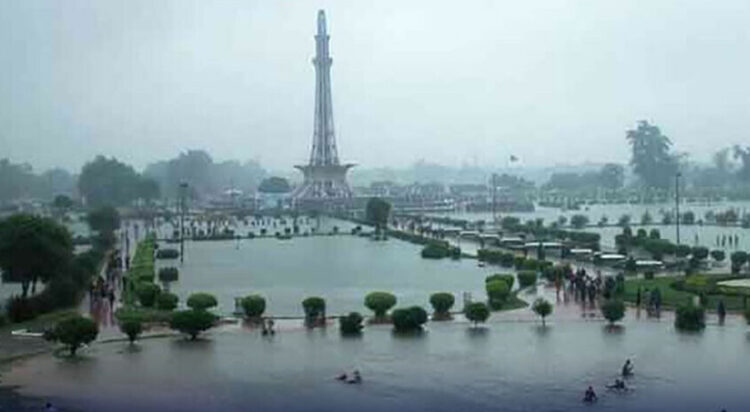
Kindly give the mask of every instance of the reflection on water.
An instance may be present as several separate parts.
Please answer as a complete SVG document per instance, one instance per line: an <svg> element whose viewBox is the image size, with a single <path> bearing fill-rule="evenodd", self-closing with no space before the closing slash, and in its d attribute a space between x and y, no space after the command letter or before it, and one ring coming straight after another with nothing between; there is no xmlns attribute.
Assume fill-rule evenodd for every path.
<svg viewBox="0 0 750 412"><path fill-rule="evenodd" d="M477 329L457 322L429 323L429 329L419 336L394 335L388 326L369 326L361 339L342 339L334 328L324 333L286 330L267 340L256 331L236 330L213 333L208 340L193 342L176 339L142 341L140 351L123 351L124 343L100 345L87 352L88 360L75 363L46 355L16 363L4 378L5 384L22 384L24 394L60 397L65 404L90 410L165 409L170 410L387 410L498 410L515 411L578 410L583 389L590 384L599 390L598 410L650 411L677 410L693 411L742 410L750 403L750 394L746 390L746 361L750 355L745 326L736 318L727 327L709 327L703 334L677 334L668 322L629 322L616 334L599 324L566 321L544 329L530 323L494 323ZM625 395L608 392L601 388L615 379L625 358L634 360L636 376L627 383L636 390ZM362 385L346 385L333 379L338 373L359 368L365 381Z"/></svg>

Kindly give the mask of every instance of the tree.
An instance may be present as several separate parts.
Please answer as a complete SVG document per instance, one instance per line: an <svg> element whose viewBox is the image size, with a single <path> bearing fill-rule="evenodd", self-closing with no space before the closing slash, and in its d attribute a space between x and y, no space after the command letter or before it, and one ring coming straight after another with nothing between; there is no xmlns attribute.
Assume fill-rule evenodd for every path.
<svg viewBox="0 0 750 412"><path fill-rule="evenodd" d="M347 315L339 318L340 330L342 334L347 335L355 335L361 333L363 326L363 318L361 314L357 312L351 312Z"/></svg>
<svg viewBox="0 0 750 412"><path fill-rule="evenodd" d="M698 331L705 328L705 312L703 307L691 304L681 305L677 307L675 314L675 326L677 330L692 331Z"/></svg>
<svg viewBox="0 0 750 412"><path fill-rule="evenodd" d="M185 334L189 335L191 340L195 340L200 333L211 328L217 320L216 316L208 311L202 310L189 309L189 310L178 311L173 314L170 320L170 328Z"/></svg>
<svg viewBox="0 0 750 412"><path fill-rule="evenodd" d="M98 334L98 325L92 320L76 314L57 323L53 330L45 334L45 338L48 340L59 342L67 346L71 356L75 356L77 351L82 345L87 344L95 340Z"/></svg>
<svg viewBox="0 0 750 412"><path fill-rule="evenodd" d="M609 321L611 325L620 320L624 317L625 311L625 304L621 300L615 299L607 299L601 306L601 310L603 317Z"/></svg>
<svg viewBox="0 0 750 412"><path fill-rule="evenodd" d="M291 190L291 186L286 178L273 176L265 179L261 182L258 188L258 192L269 193L287 193Z"/></svg>
<svg viewBox="0 0 750 412"><path fill-rule="evenodd" d="M539 298L534 301L532 305L532 309L536 314L542 318L543 327L545 325L545 318L552 313L553 309L552 304L543 298Z"/></svg>
<svg viewBox="0 0 750 412"><path fill-rule="evenodd" d="M428 318L427 313L421 306L412 306L408 308L395 309L392 314L393 325L395 330L400 332L420 330L425 322L426 323Z"/></svg>
<svg viewBox="0 0 750 412"><path fill-rule="evenodd" d="M623 165L612 163L606 163L601 169L599 173L599 184L605 188L612 191L621 189L624 185L625 171Z"/></svg>
<svg viewBox="0 0 750 412"><path fill-rule="evenodd" d="M455 299L453 294L446 292L438 292L440 293L435 293L430 296L430 302L435 312L433 316L434 319L450 319L450 310L453 306L455 302Z"/></svg>
<svg viewBox="0 0 750 412"><path fill-rule="evenodd" d="M750 181L750 147L743 148L738 145L734 145L734 158L740 160L740 167L737 172L737 176L740 181L745 182Z"/></svg>
<svg viewBox="0 0 750 412"><path fill-rule="evenodd" d="M196 310L202 310L204 311L210 308L217 306L218 302L214 296L210 294L201 292L202 293L194 293L189 296L186 303L189 308Z"/></svg>
<svg viewBox="0 0 750 412"><path fill-rule="evenodd" d="M632 152L630 163L635 173L647 187L666 189L670 187L677 170L677 157L670 153L672 143L669 138L662 134L660 129L646 121L640 121L635 129L627 131L626 138L631 146Z"/></svg>
<svg viewBox="0 0 750 412"><path fill-rule="evenodd" d="M66 195L61 194L54 197L52 204L53 207L63 213L69 211L73 206L73 202L70 197Z"/></svg>
<svg viewBox="0 0 750 412"><path fill-rule="evenodd" d="M130 317L119 322L119 327L121 332L127 335L130 344L133 344L138 337L142 333L143 329L142 320L136 317Z"/></svg>
<svg viewBox="0 0 750 412"><path fill-rule="evenodd" d="M571 221L570 221L572 226L577 229L581 229L589 223L589 219L586 215L578 214L577 214L572 216Z"/></svg>
<svg viewBox="0 0 750 412"><path fill-rule="evenodd" d="M100 233L111 233L120 227L120 216L118 211L112 206L103 206L88 213L86 219L91 229Z"/></svg>
<svg viewBox="0 0 750 412"><path fill-rule="evenodd" d="M59 224L52 219L23 214L19 214L0 221L0 266L3 282L14 283L22 283L22 298L28 296L29 285L35 294L37 281L47 282L57 274L67 269L73 258L73 244L71 236L66 227Z"/></svg>
<svg viewBox="0 0 750 412"><path fill-rule="evenodd" d="M107 158L103 156L97 156L94 160L84 165L78 180L78 190L85 198L87 204L92 207L99 207L105 205L111 205L115 206L128 205L134 200L141 197L145 178L141 176L130 166L120 162L115 158Z"/></svg>
<svg viewBox="0 0 750 412"><path fill-rule="evenodd" d="M485 303L481 302L474 302L467 305L465 309L465 315L468 320L474 323L475 327L479 322L483 323L489 318L490 314L489 307Z"/></svg>
<svg viewBox="0 0 750 412"><path fill-rule="evenodd" d="M383 199L377 197L373 197L368 200L366 207L366 220L375 227L376 234L379 234L386 229L391 209L391 204Z"/></svg>
<svg viewBox="0 0 750 412"><path fill-rule="evenodd" d="M266 300L260 295L257 294L253 295L249 295L245 297L241 300L241 305L245 313L246 317L251 318L257 318L261 316L264 312L266 308Z"/></svg>
<svg viewBox="0 0 750 412"><path fill-rule="evenodd" d="M382 319L386 317L388 311L396 305L397 301L396 297L392 294L387 292L370 292L365 298L364 305L375 313L375 317Z"/></svg>

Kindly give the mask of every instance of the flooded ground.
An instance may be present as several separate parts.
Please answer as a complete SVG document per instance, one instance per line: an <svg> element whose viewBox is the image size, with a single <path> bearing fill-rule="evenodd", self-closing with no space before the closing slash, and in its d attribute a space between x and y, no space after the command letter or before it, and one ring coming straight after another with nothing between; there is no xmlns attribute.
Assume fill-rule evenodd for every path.
<svg viewBox="0 0 750 412"><path fill-rule="evenodd" d="M725 327L711 325L701 334L676 333L667 317L660 321L628 319L616 332L597 321L558 320L543 328L536 322L507 321L501 315L485 327L476 329L463 322L431 323L420 336L395 336L388 326L368 327L361 338L342 338L335 327L309 331L300 327L281 330L272 338L238 326L211 333L205 340L189 342L179 338L144 340L134 352L126 343L101 344L86 351L82 359L74 361L46 355L14 363L3 375L4 385L21 385L21 395L55 399L60 406L94 410L230 411L237 410L265 410L278 411L411 410L456 411L460 410L559 411L580 410L583 390L593 384L600 398L594 409L612 411L691 411L748 410L750 394L746 389L750 341L747 328L738 318L731 318ZM613 393L603 387L615 379L625 358L634 359L636 375L627 382L634 390L628 393ZM332 379L342 370L360 369L365 381L360 385L348 385Z"/></svg>
<svg viewBox="0 0 750 412"><path fill-rule="evenodd" d="M178 294L183 302L190 293L203 291L215 294L219 300L221 312L230 313L234 308L234 298L260 292L267 298L267 313L279 316L298 316L302 314L301 301L308 296L321 296L326 299L328 313L366 312L363 302L367 293L379 290L390 291L396 295L400 305L415 304L427 306L430 294L442 291L454 293L459 310L463 292L470 292L474 296L484 296L484 278L492 273L499 272L500 268L479 268L475 260L470 259L457 261L421 259L421 246L393 239L386 241L376 241L348 235L319 237L302 237L283 241L271 238L235 241L186 242L185 261L180 267L179 260L157 262L159 266L176 265L180 270L179 281L170 285L170 290Z"/></svg>

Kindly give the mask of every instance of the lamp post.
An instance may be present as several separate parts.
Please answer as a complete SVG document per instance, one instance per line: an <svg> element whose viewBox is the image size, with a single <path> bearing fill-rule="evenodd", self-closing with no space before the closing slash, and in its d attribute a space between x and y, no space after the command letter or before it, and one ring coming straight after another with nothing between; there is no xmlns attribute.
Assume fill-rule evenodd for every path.
<svg viewBox="0 0 750 412"><path fill-rule="evenodd" d="M681 172L677 172L675 176L675 203L676 217L675 221L676 225L676 244L679 245L680 243L680 215L679 206L680 202L679 197L679 180L681 176Z"/></svg>
<svg viewBox="0 0 750 412"><path fill-rule="evenodd" d="M180 263L182 264L184 261L184 241L185 233L184 226L185 208L186 204L185 200L188 184L186 181L181 181L179 185L180 207Z"/></svg>
<svg viewBox="0 0 750 412"><path fill-rule="evenodd" d="M497 221L496 212L496 198L497 184L496 182L497 178L497 174L493 172L491 180L492 188L492 208L493 226L495 226Z"/></svg>

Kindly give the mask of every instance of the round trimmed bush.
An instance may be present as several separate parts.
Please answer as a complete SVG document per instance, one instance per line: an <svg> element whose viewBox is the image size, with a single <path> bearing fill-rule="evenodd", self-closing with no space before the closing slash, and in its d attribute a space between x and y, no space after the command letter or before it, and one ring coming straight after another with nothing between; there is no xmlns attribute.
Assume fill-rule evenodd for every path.
<svg viewBox="0 0 750 412"><path fill-rule="evenodd" d="M710 254L712 258L713 259L718 262L721 262L725 260L726 256L725 252L722 250L711 250Z"/></svg>
<svg viewBox="0 0 750 412"><path fill-rule="evenodd" d="M537 273L534 271L520 271L517 275L520 287L522 288L535 285L537 281Z"/></svg>
<svg viewBox="0 0 750 412"><path fill-rule="evenodd" d="M251 318L256 318L261 316L264 312L266 308L266 301L264 297L258 294L250 295L244 297L241 301L241 305L244 311L246 317Z"/></svg>
<svg viewBox="0 0 750 412"><path fill-rule="evenodd" d="M413 307L405 308L395 309L392 314L393 325L395 330L401 332L419 330L421 329L423 324L427 322L428 316L426 311L421 306L411 306Z"/></svg>
<svg viewBox="0 0 750 412"><path fill-rule="evenodd" d="M137 317L131 317L126 319L119 322L119 327L121 332L127 335L128 339L131 344L135 342L135 341L142 332L143 328L141 319Z"/></svg>
<svg viewBox="0 0 750 412"><path fill-rule="evenodd" d="M46 339L59 342L67 346L71 356L75 356L77 351L82 345L87 344L95 340L98 334L98 326L93 320L78 315L74 315L58 322L54 329L45 335Z"/></svg>
<svg viewBox="0 0 750 412"><path fill-rule="evenodd" d="M485 303L481 302L474 302L467 305L465 309L464 313L467 319L472 322L476 325L477 323L484 322L489 318L490 314L489 307Z"/></svg>
<svg viewBox="0 0 750 412"><path fill-rule="evenodd" d="M386 292L370 292L365 298L364 305L375 313L375 318L381 318L385 317L388 311L396 305L397 299L393 294Z"/></svg>
<svg viewBox="0 0 750 412"><path fill-rule="evenodd" d="M170 328L176 330L189 336L191 340L195 340L200 333L211 328L216 321L217 317L213 314L205 310L200 310L191 309L187 310L179 311L173 314L170 321Z"/></svg>
<svg viewBox="0 0 750 412"><path fill-rule="evenodd" d="M514 285L515 279L514 275L510 274L492 274L494 275L487 276L485 279L485 283L489 283L489 282L498 280L503 281L507 283L509 289L512 289Z"/></svg>
<svg viewBox="0 0 750 412"><path fill-rule="evenodd" d="M545 318L552 313L553 307L551 303L543 298L539 298L534 301L532 305L532 309L536 314L542 318L543 325L545 325Z"/></svg>
<svg viewBox="0 0 750 412"><path fill-rule="evenodd" d="M430 303L432 306L437 317L445 317L449 316L449 312L455 303L455 299L453 294L445 292L438 292L440 293L435 293L430 296Z"/></svg>
<svg viewBox="0 0 750 412"><path fill-rule="evenodd" d="M621 300L615 299L610 299L601 304L601 311L604 318L608 320L611 325L620 320L623 319L625 312L625 304Z"/></svg>
<svg viewBox="0 0 750 412"><path fill-rule="evenodd" d="M326 304L324 299L320 297L308 297L302 301L303 310L304 310L306 319L311 320L317 319L325 314Z"/></svg>
<svg viewBox="0 0 750 412"><path fill-rule="evenodd" d="M347 335L356 335L360 333L363 327L363 317L360 313L356 312L352 312L347 315L340 317L339 320L340 330L342 334Z"/></svg>
<svg viewBox="0 0 750 412"><path fill-rule="evenodd" d="M163 283L173 282L178 280L178 276L179 272L176 267L164 267L159 270L158 275L159 281Z"/></svg>
<svg viewBox="0 0 750 412"><path fill-rule="evenodd" d="M156 302L156 305L159 310L164 310L169 311L173 310L177 307L179 300L178 296L172 293L167 292L163 292L158 295Z"/></svg>
<svg viewBox="0 0 750 412"><path fill-rule="evenodd" d="M505 281L499 280L494 280L489 282L485 284L490 307L493 309L497 310L501 309L510 292L510 289Z"/></svg>
<svg viewBox="0 0 750 412"><path fill-rule="evenodd" d="M144 307L153 307L159 294L160 294L161 290L159 286L155 284L151 283L141 283L137 285L136 292L138 299L139 303Z"/></svg>
<svg viewBox="0 0 750 412"><path fill-rule="evenodd" d="M694 305L690 304L678 306L675 313L675 326L678 330L691 331L698 331L705 328L705 312L703 307Z"/></svg>
<svg viewBox="0 0 750 412"><path fill-rule="evenodd" d="M215 297L211 294L201 292L197 293L191 294L188 298L186 303L189 308L196 310L206 310L213 307L217 307L218 303Z"/></svg>

